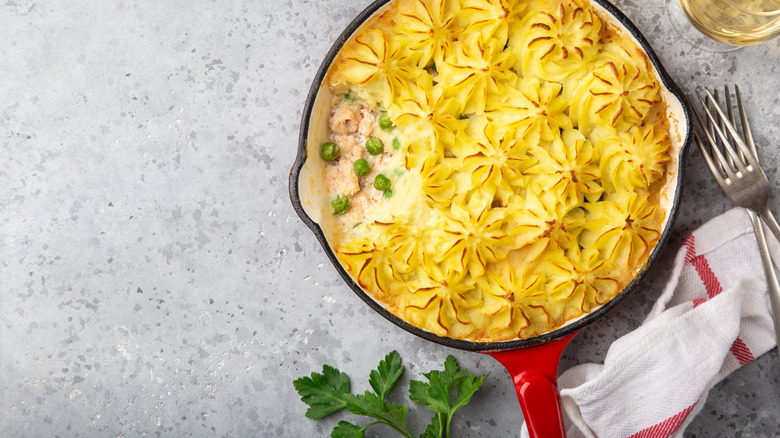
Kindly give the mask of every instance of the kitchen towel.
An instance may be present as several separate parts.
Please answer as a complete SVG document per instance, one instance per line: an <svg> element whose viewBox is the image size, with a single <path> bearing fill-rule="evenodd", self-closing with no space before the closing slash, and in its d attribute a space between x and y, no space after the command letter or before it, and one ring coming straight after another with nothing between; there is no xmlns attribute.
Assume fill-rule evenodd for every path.
<svg viewBox="0 0 780 438"><path fill-rule="evenodd" d="M677 255L667 285L642 325L614 342L610 347L602 364L581 364L565 371L558 380L568 437L631 438L655 438L682 437L685 428L702 408L710 389L731 372L747 364L775 346L775 338L763 270L754 233L747 212L735 208L711 220L687 237ZM776 264L780 259L780 247L772 235L766 235ZM522 436L528 436L524 426Z"/></svg>

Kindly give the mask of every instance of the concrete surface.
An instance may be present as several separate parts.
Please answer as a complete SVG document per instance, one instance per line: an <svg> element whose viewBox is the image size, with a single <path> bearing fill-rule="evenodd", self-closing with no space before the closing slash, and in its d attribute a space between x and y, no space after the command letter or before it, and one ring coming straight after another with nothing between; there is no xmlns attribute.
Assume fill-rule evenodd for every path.
<svg viewBox="0 0 780 438"><path fill-rule="evenodd" d="M68 2L15 0L0 5L0 289L0 431L7 437L181 436L292 437L327 436L340 417L310 421L290 382L329 363L351 374L356 391L367 389L367 374L389 350L398 349L408 369L401 385L436 367L450 354L471 371L493 373L470 405L461 411L452 429L459 437L517 437L523 420L508 374L490 357L445 348L414 337L374 314L340 279L314 237L294 213L287 192L287 177L294 157L302 106L315 71L333 40L368 1L142 1ZM774 143L761 151L772 181L777 181L780 129L780 40L726 54L703 53L678 38L665 18L662 1L617 1L647 37L682 88L740 82L748 99L757 140ZM674 254L689 231L731 207L707 172L697 151L691 150L682 205L669 246L640 289L569 344L560 369L584 362L601 362L611 342L639 325L664 283ZM780 429L780 365L773 349L718 384L684 436L777 436ZM426 419L418 409L411 413L410 427L419 432ZM780 196L772 199L773 210L780 211Z"/></svg>

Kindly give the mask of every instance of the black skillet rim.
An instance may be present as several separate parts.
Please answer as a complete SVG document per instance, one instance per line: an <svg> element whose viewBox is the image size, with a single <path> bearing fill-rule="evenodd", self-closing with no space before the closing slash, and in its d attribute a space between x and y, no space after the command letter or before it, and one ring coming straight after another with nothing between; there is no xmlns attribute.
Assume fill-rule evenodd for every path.
<svg viewBox="0 0 780 438"><path fill-rule="evenodd" d="M620 302L639 285L647 272L660 256L663 248L671 235L674 221L679 207L685 166L686 151L691 143L692 124L690 107L685 95L664 68L654 51L644 36L633 23L615 6L607 0L590 0L599 5L617 19L636 40L647 54L666 90L676 97L682 107L685 116L686 134L678 155L677 178L675 190L676 196L675 201L669 209L666 227L643 268L625 288L603 306L560 328L532 338L497 342L477 342L443 337L411 325L387 310L369 296L352 278L342 266L329 244L321 227L307 215L303 208L299 191L300 174L307 157L307 143L309 124L315 100L330 66L338 53L349 38L362 24L378 10L392 0L376 0L358 14L338 37L327 53L314 78L306 99L301 121L297 155L289 176L289 193L295 211L315 235L330 260L349 287L367 304L375 311L397 326L421 338L446 346L467 351L484 352L524 348L556 340L579 331L604 315Z"/></svg>

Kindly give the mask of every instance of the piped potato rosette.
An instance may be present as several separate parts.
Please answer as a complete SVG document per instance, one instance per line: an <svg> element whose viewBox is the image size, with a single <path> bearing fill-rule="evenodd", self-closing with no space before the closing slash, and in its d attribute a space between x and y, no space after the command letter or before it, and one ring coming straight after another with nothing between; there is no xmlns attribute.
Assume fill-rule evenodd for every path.
<svg viewBox="0 0 780 438"><path fill-rule="evenodd" d="M651 70L647 69L648 62L643 52L623 50L622 45L619 50L612 45L607 45L594 61L594 68L578 81L577 86L570 88L572 92L571 99L570 116L577 120L578 128L587 134L596 126L609 126L624 131L635 125L642 123L659 97L659 85Z"/></svg>
<svg viewBox="0 0 780 438"><path fill-rule="evenodd" d="M591 60L599 50L601 43L600 33L601 29L600 19L589 7L587 1L562 1L536 2L535 6L525 18L515 24L514 33L508 42L519 62L519 69L524 76L535 76L547 81L562 81L574 74Z"/></svg>
<svg viewBox="0 0 780 438"><path fill-rule="evenodd" d="M572 123L567 114L568 102L560 96L562 86L558 83L540 81L538 77L526 77L519 80L515 87L507 87L502 97L488 102L485 114L492 123L514 131L516 137L522 139L525 144L533 145L538 144L541 140L550 141L559 136L560 129L572 127Z"/></svg>
<svg viewBox="0 0 780 438"><path fill-rule="evenodd" d="M557 328L609 302L642 270L660 236L667 212L660 205L658 194L665 184L671 160L669 134L659 82L645 53L586 0L396 0L365 23L345 44L328 73L325 84L333 91L331 143L342 150L336 157L329 145L326 171L336 227L329 239L340 262L360 287L385 308L406 322L442 337L488 342L530 338Z"/></svg>

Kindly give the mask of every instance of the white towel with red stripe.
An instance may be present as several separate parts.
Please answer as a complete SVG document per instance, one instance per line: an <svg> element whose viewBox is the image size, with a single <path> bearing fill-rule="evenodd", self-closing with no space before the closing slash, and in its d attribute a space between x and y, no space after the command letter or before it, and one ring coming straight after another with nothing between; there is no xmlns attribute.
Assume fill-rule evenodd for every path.
<svg viewBox="0 0 780 438"><path fill-rule="evenodd" d="M755 237L748 215L741 209L734 209L713 219L688 236L678 254L666 287L642 325L613 343L602 364L582 364L565 371L558 379L568 438L592 437L609 438L655 438L682 437L686 427L702 408L710 389L731 372L773 348L776 342L762 267ZM780 245L769 235L770 251L776 261L780 261Z"/></svg>

